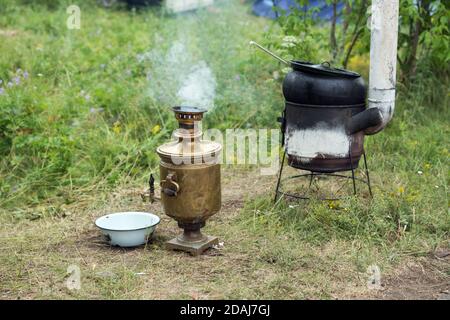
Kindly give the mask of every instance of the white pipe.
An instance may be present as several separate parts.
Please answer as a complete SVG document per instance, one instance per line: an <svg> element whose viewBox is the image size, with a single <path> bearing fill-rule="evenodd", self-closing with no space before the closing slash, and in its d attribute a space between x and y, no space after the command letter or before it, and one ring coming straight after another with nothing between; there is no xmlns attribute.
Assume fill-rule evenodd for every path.
<svg viewBox="0 0 450 320"><path fill-rule="evenodd" d="M377 108L381 111L382 121L380 125L366 129L365 134L373 134L379 132L386 126L393 116L395 105L395 99L397 52L398 26L399 12L399 0L372 0L371 36L370 59L370 70L369 83L368 104L369 108Z"/></svg>

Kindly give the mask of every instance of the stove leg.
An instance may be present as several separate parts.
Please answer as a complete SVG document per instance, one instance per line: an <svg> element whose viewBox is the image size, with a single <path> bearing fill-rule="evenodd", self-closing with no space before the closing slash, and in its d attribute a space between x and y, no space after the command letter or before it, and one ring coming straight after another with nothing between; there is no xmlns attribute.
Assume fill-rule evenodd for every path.
<svg viewBox="0 0 450 320"><path fill-rule="evenodd" d="M312 171L310 175L309 187L308 187L310 190L313 180L314 174Z"/></svg>
<svg viewBox="0 0 450 320"><path fill-rule="evenodd" d="M274 203L276 203L278 199L279 189L281 181L282 173L284 165L286 153L286 151L284 151L279 172L278 177L275 194Z"/></svg>
<svg viewBox="0 0 450 320"><path fill-rule="evenodd" d="M352 179L354 195L357 195L356 184L355 175L355 171L353 165L352 152L351 144L350 146L349 153L351 168L352 175Z"/></svg>
<svg viewBox="0 0 450 320"><path fill-rule="evenodd" d="M365 150L364 150L363 154L365 170L367 179L367 183L369 191L370 196L373 197L371 186L370 180L369 171L367 163L366 155Z"/></svg>
<svg viewBox="0 0 450 320"><path fill-rule="evenodd" d="M354 195L357 195L356 186L355 175L353 167L352 168L352 179L353 187Z"/></svg>

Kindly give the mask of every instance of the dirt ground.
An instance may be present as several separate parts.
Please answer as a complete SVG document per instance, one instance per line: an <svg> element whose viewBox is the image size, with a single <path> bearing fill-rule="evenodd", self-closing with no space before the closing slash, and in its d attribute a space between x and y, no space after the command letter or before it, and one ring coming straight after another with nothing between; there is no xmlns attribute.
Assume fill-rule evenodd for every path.
<svg viewBox="0 0 450 320"><path fill-rule="evenodd" d="M185 253L169 252L164 249L164 242L180 232L174 221L163 214L159 203L151 204L143 203L139 195L141 188L128 188L104 195L94 201L88 198L80 200L77 206L67 206L62 215L32 221L24 219L18 222L9 221L2 224L0 231L0 297L4 299L35 299L39 298L164 299L170 298L201 299L244 298L291 299L448 299L450 287L449 275L450 265L450 253L443 251L431 253L427 257L409 258L382 277L380 289L372 290L367 288L367 275L356 270L345 253L335 255L340 243L331 243L319 250L304 243L287 248L289 256L278 256L284 246L285 238L269 244L264 237L254 236L243 227L236 228L234 224L247 198L260 194L272 195L276 176L262 176L250 170L223 170L223 204L221 212L213 217L208 222L205 232L219 236L223 244L199 257L191 257ZM110 248L93 224L95 218L114 210L150 210L161 216L162 220L153 241L144 247L133 249ZM68 290L66 286L68 276L67 267L73 265L81 270L82 290Z"/></svg>
<svg viewBox="0 0 450 320"><path fill-rule="evenodd" d="M410 261L401 266L391 274L386 277L382 284L382 290L369 297L379 299L404 299L408 300L415 299L438 300L450 300L450 282L448 272L450 265L450 252L438 252L427 257L414 261Z"/></svg>
<svg viewBox="0 0 450 320"><path fill-rule="evenodd" d="M375 290L362 292L355 295L343 296L343 298L358 299L415 300L413 299L426 300L450 300L450 250L439 250L424 257L410 260L399 266L391 273L382 278L381 288ZM257 176L260 178L253 181L253 186L260 185L260 193L269 194L273 192L276 181L276 177L272 176L261 176L255 174L251 176ZM230 206L234 210L239 210L241 202L232 201L237 198L241 199L248 196L248 192L240 196L233 188L225 188L225 203L239 204L236 206ZM229 179L229 183L237 184L244 186L248 180L247 175L250 173L242 173ZM253 190L252 185L248 188ZM245 189L238 188L239 191Z"/></svg>

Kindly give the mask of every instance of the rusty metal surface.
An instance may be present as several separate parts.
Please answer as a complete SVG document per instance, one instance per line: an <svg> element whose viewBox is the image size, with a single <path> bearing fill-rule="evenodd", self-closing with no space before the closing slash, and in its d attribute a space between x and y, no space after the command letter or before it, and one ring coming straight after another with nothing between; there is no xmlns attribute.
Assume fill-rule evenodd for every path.
<svg viewBox="0 0 450 320"><path fill-rule="evenodd" d="M290 156L288 154L288 165L295 168L303 170L307 170L312 172L327 173L331 173L343 171L347 171L352 169L357 169L360 161L361 155L354 158L353 157L351 162L350 159L317 158L309 159L311 158L305 159L300 157Z"/></svg>
<svg viewBox="0 0 450 320"><path fill-rule="evenodd" d="M170 174L176 173L176 182L180 186L176 196L170 196L163 192L161 194L161 199L166 214L179 222L188 223L197 223L205 220L220 210L221 204L220 164L210 165L190 165L176 166L172 164L160 162L160 175L163 180Z"/></svg>

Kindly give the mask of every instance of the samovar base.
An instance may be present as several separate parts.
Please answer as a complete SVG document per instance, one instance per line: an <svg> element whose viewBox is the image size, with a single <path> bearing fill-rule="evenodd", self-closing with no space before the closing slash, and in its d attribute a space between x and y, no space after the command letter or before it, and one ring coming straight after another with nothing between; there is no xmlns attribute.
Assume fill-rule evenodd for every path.
<svg viewBox="0 0 450 320"><path fill-rule="evenodd" d="M218 245L218 237L203 235L199 229L204 226L204 222L201 223L191 224L185 224L179 223L179 226L184 229L184 232L180 235L166 242L166 248L170 250L179 250L187 252L195 256L202 254L206 250L214 245Z"/></svg>
<svg viewBox="0 0 450 320"><path fill-rule="evenodd" d="M183 242L179 240L179 236L173 239L166 242L166 248L170 250L179 250L183 251L188 252L194 256L197 256L201 254L206 250L210 248L214 245L218 245L218 237L210 236L205 236L203 241L199 242Z"/></svg>

